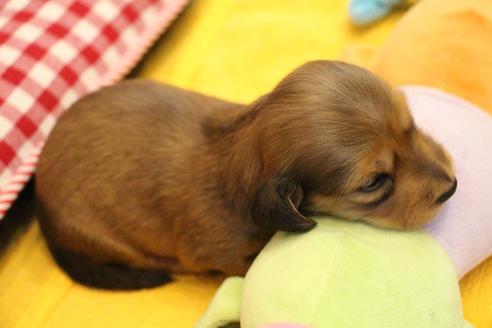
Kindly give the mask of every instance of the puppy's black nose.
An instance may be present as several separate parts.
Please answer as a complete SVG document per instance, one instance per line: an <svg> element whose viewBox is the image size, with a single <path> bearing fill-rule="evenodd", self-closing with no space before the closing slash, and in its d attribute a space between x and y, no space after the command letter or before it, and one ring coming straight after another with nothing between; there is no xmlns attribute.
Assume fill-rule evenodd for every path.
<svg viewBox="0 0 492 328"><path fill-rule="evenodd" d="M452 197L455 192L457 188L457 180L455 177L454 181L453 186L447 191L440 196L437 200L438 203L443 203Z"/></svg>

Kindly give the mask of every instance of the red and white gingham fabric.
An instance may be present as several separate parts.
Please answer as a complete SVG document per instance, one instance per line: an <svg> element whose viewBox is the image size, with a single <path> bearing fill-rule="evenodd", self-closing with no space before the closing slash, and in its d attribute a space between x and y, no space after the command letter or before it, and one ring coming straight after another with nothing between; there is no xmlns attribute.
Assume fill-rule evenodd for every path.
<svg viewBox="0 0 492 328"><path fill-rule="evenodd" d="M122 78L140 58L157 37L170 23L186 4L186 0L0 0L0 219L2 218L32 174L42 145L61 113L83 95Z"/></svg>

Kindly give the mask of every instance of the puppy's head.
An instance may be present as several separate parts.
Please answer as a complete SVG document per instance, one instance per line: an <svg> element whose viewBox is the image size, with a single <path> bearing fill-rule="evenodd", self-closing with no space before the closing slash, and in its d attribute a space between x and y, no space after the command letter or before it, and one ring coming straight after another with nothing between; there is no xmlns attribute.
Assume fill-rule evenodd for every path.
<svg viewBox="0 0 492 328"><path fill-rule="evenodd" d="M360 219L378 226L401 229L409 229L421 227L434 217L445 201L453 195L457 185L451 158L441 146L415 126L403 95L386 84L368 71L358 67L340 62L316 61L302 66L289 75L269 94L259 100L253 107L254 124L259 132L258 147L262 165L262 177L253 200L252 215L258 224L274 230L300 231L311 229L315 222L300 213L316 213L333 214L345 218Z"/></svg>

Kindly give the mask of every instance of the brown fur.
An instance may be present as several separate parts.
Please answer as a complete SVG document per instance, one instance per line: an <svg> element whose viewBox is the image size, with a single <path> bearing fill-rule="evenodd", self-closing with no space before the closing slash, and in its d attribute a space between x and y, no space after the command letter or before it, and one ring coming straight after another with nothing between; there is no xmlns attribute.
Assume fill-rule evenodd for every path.
<svg viewBox="0 0 492 328"><path fill-rule="evenodd" d="M366 70L341 62L317 61L302 66L289 75L271 92L249 105L236 104L148 81L129 81L101 90L82 99L63 115L47 142L39 162L36 188L39 205L42 210L41 225L51 246L80 256L95 263L115 263L137 268L167 270L173 273L219 271L229 275L244 274L255 256L276 230L307 231L316 225L307 213L332 213L343 217L358 218L380 226L398 228L417 228L428 222L441 207L437 199L452 188L454 180L452 163L444 150L414 126L404 97ZM386 174L380 188L368 192L367 187L380 172Z"/></svg>

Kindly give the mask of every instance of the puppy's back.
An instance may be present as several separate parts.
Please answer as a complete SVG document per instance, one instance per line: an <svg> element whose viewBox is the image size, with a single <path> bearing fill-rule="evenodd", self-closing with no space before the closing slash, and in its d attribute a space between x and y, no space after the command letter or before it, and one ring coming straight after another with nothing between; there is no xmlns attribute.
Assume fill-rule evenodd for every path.
<svg viewBox="0 0 492 328"><path fill-rule="evenodd" d="M162 269L162 257L174 258L175 249L172 233L172 220L168 219L176 210L172 206L176 191L187 177L183 170L189 166L187 155L201 143L200 124L214 108L225 106L224 102L190 92L147 81L130 81L106 88L85 97L73 105L60 119L50 136L41 154L36 175L36 191L38 203L43 213L40 217L41 227L52 248L79 254L91 261L102 262L122 263L137 267ZM167 204L167 208L160 208L162 204Z"/></svg>

